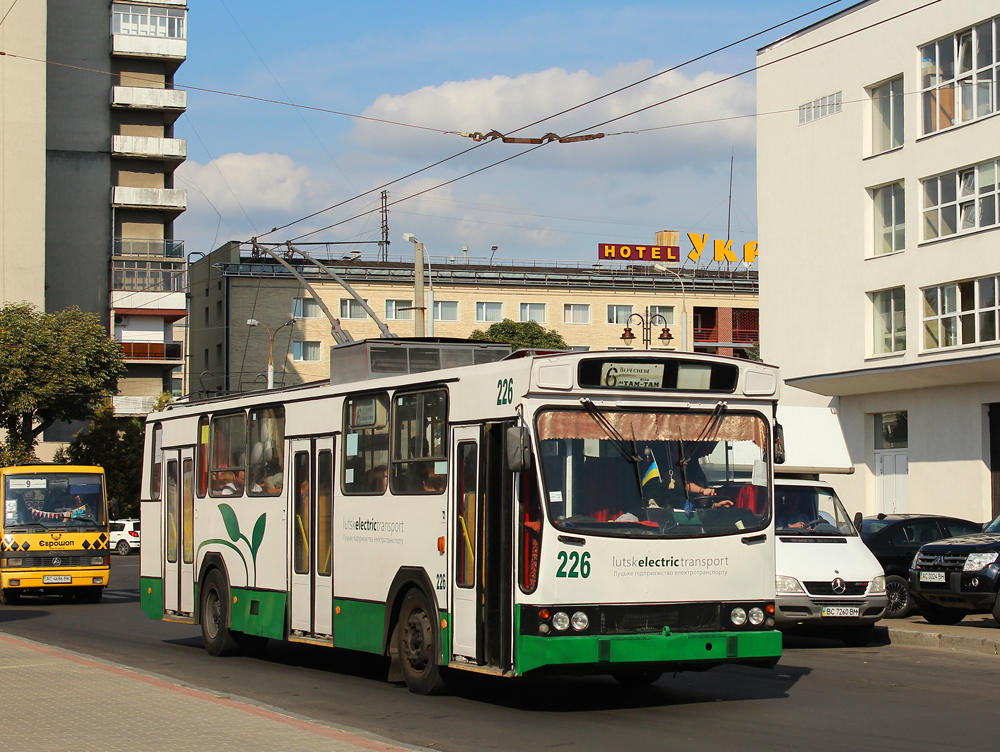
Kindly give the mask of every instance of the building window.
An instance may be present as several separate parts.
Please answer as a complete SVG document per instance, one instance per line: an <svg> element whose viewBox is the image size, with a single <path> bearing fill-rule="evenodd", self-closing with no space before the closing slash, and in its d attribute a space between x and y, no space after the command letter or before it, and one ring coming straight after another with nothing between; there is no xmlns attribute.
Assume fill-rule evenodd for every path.
<svg viewBox="0 0 1000 752"><path fill-rule="evenodd" d="M836 93L817 99L799 106L799 124L800 126L825 117L838 113L842 111L842 92L836 92Z"/></svg>
<svg viewBox="0 0 1000 752"><path fill-rule="evenodd" d="M307 298L295 298L293 302L293 310L292 317L298 319L320 318L320 308L318 302L312 297Z"/></svg>
<svg viewBox="0 0 1000 752"><path fill-rule="evenodd" d="M220 299L220 301L216 301L215 308L215 314L217 321L222 322L223 320L223 303Z"/></svg>
<svg viewBox="0 0 1000 752"><path fill-rule="evenodd" d="M908 449L908 430L907 411L874 414L875 440L875 450L898 449Z"/></svg>
<svg viewBox="0 0 1000 752"><path fill-rule="evenodd" d="M588 304L564 304L564 323L569 324L590 324L590 308Z"/></svg>
<svg viewBox="0 0 1000 752"><path fill-rule="evenodd" d="M149 36L182 39L186 39L186 9L174 9L113 3L112 8L112 33L137 36Z"/></svg>
<svg viewBox="0 0 1000 752"><path fill-rule="evenodd" d="M997 225L997 182L998 160L992 160L978 165L923 180L923 239L927 240L972 231Z"/></svg>
<svg viewBox="0 0 1000 752"><path fill-rule="evenodd" d="M435 321L458 321L458 301L435 301L433 315Z"/></svg>
<svg viewBox="0 0 1000 752"><path fill-rule="evenodd" d="M903 250L905 246L905 199L904 186L902 182L899 182L877 188L872 191L874 210L875 227L874 250L875 256Z"/></svg>
<svg viewBox="0 0 1000 752"><path fill-rule="evenodd" d="M905 306L904 288L899 287L873 293L872 298L874 313L873 350L875 354L882 354L906 351Z"/></svg>
<svg viewBox="0 0 1000 752"><path fill-rule="evenodd" d="M476 307L476 322L499 322L503 320L502 311L502 303L498 302L477 302Z"/></svg>
<svg viewBox="0 0 1000 752"><path fill-rule="evenodd" d="M924 349L929 350L969 344L997 342L998 314L997 276L990 276L982 278L924 289L923 319Z"/></svg>
<svg viewBox="0 0 1000 752"><path fill-rule="evenodd" d="M340 300L340 318L349 319L363 320L368 318L368 314L360 302L353 298Z"/></svg>
<svg viewBox="0 0 1000 752"><path fill-rule="evenodd" d="M320 342L316 341L297 341L293 343L293 361L298 362L316 362L320 361Z"/></svg>
<svg viewBox="0 0 1000 752"><path fill-rule="evenodd" d="M412 300L387 300L385 309L387 320L412 320Z"/></svg>
<svg viewBox="0 0 1000 752"><path fill-rule="evenodd" d="M998 24L998 17L982 24L921 47L921 82L924 134L931 133L992 114L996 110L997 96L997 82L1000 78L1000 59L995 42Z"/></svg>
<svg viewBox="0 0 1000 752"><path fill-rule="evenodd" d="M520 322L528 322L545 323L545 304L541 303L520 303Z"/></svg>
<svg viewBox="0 0 1000 752"><path fill-rule="evenodd" d="M177 366L172 369L170 373L170 387L169 392L174 398L178 398L184 395L183 366Z"/></svg>
<svg viewBox="0 0 1000 752"><path fill-rule="evenodd" d="M650 322L653 322L655 316L661 316L666 325L670 325L674 324L674 306L653 305L649 307ZM655 319L656 324L659 324L660 319Z"/></svg>
<svg viewBox="0 0 1000 752"><path fill-rule="evenodd" d="M873 117L872 126L872 153L877 154L901 146L903 142L904 133L903 126L903 77L901 76L870 90Z"/></svg>
<svg viewBox="0 0 1000 752"><path fill-rule="evenodd" d="M610 324L618 324L622 325L626 324L628 319L632 314L633 310L631 305L607 305L607 322Z"/></svg>

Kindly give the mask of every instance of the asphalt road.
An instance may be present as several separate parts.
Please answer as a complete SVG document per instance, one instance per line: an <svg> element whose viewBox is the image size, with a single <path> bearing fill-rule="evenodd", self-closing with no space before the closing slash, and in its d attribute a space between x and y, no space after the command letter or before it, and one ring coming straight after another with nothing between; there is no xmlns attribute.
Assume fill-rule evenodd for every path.
<svg viewBox="0 0 1000 752"><path fill-rule="evenodd" d="M785 749L996 750L1000 744L1000 716L996 712L995 688L1000 685L1000 657L943 652L884 645L862 649L844 648L838 640L819 637L786 637L784 658L774 671L723 666L704 673L666 676L650 688L626 690L604 677L501 680L492 677L464 676L453 695L423 698L384 681L386 665L383 659L346 651L272 642L262 658L210 658L202 648L199 628L149 620L138 605L138 556L112 557L111 585L101 605L24 598L21 605L0 608L0 631L164 675L223 694L247 697L303 716L437 750L460 752L497 749L644 750Z"/></svg>

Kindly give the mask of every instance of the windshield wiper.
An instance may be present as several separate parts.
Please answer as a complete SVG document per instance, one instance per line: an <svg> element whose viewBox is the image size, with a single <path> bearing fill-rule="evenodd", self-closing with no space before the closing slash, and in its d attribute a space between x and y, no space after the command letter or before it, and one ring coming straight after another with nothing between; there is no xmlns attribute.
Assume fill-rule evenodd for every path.
<svg viewBox="0 0 1000 752"><path fill-rule="evenodd" d="M579 400L586 411L603 429L608 436L612 445L617 449L624 459L633 465L640 499L642 499L642 485L639 467L641 459L638 455L634 435L634 428L631 442L620 433L597 406L588 397L584 397Z"/></svg>

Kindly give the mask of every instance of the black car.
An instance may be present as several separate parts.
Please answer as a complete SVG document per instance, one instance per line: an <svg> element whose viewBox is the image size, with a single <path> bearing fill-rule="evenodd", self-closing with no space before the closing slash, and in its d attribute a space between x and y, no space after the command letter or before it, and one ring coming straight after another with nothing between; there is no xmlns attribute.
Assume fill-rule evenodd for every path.
<svg viewBox="0 0 1000 752"><path fill-rule="evenodd" d="M971 521L958 518L930 515L902 514L880 514L875 517L863 518L860 536L885 570L888 601L885 618L902 618L909 614L913 607L908 581L910 565L922 545L943 539L981 532L982 525Z"/></svg>
<svg viewBox="0 0 1000 752"><path fill-rule="evenodd" d="M962 620L965 615L973 613L990 613L1000 623L1000 600L997 593L1000 588L1000 516L981 531L929 544L921 547L912 564L909 574L909 583L914 604L925 619L934 624L953 624Z"/></svg>

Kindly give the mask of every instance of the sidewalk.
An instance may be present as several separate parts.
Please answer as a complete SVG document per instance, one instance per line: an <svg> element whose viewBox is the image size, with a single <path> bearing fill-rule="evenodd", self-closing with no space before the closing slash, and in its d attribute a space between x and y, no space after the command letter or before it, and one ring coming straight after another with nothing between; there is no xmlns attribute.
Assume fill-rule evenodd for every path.
<svg viewBox="0 0 1000 752"><path fill-rule="evenodd" d="M900 645L994 655L1000 655L1000 625L990 615L969 615L961 622L955 625L945 626L928 624L921 616L915 616L900 620L882 620L876 628L882 640L894 645Z"/></svg>
<svg viewBox="0 0 1000 752"><path fill-rule="evenodd" d="M7 635L0 635L0 662L6 678L0 686L0 706L9 710L0 714L0 733L6 740L17 740L35 750L50 752L100 750L104 752L162 751L267 752L359 752L363 750L416 750L408 746L351 733L242 700L184 686L164 678Z"/></svg>

